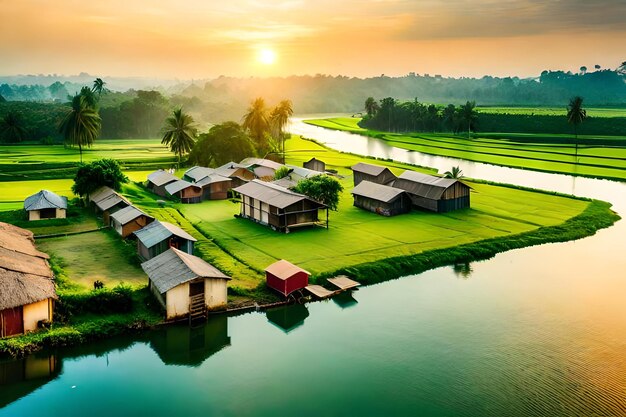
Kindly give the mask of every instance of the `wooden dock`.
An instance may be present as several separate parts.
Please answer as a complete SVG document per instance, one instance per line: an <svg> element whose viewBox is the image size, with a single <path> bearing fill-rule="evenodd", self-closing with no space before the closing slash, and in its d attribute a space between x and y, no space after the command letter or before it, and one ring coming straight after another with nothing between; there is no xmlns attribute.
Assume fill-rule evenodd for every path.
<svg viewBox="0 0 626 417"><path fill-rule="evenodd" d="M337 287L341 291L342 291L358 287L361 284L343 275L327 279L329 283Z"/></svg>
<svg viewBox="0 0 626 417"><path fill-rule="evenodd" d="M318 298L323 299L332 296L335 292L329 290L319 285L310 285L304 288L306 290L313 295Z"/></svg>
<svg viewBox="0 0 626 417"><path fill-rule="evenodd" d="M331 297L341 292L352 289L355 289L361 284L343 275L332 278L328 278L327 281L337 289L333 291L327 289L322 286L318 285L310 285L304 288L307 291L314 296L319 299L323 299Z"/></svg>

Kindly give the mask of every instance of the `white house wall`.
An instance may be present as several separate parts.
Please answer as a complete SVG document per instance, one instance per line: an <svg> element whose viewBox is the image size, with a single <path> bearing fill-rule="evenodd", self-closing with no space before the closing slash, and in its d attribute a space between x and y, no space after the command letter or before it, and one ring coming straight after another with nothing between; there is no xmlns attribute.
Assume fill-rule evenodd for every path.
<svg viewBox="0 0 626 417"><path fill-rule="evenodd" d="M46 299L41 301L23 306L23 310L24 332L32 331L37 330L37 325L40 320L51 320L51 303L50 299Z"/></svg>
<svg viewBox="0 0 626 417"><path fill-rule="evenodd" d="M187 315L189 312L189 304L190 300L189 291L189 283L184 283L169 290L166 294L166 319L172 319L181 316Z"/></svg>
<svg viewBox="0 0 626 417"><path fill-rule="evenodd" d="M219 307L225 306L227 302L227 280L223 279L210 279L208 277L205 281L205 302L208 309L213 309Z"/></svg>

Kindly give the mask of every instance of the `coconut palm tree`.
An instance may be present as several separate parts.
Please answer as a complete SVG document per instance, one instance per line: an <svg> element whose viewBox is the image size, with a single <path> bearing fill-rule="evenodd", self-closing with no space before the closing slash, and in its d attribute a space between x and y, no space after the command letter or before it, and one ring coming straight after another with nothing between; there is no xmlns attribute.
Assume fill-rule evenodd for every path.
<svg viewBox="0 0 626 417"><path fill-rule="evenodd" d="M197 131L195 123L193 119L189 114L183 113L182 108L173 111L172 115L165 120L165 125L163 128L163 137L161 143L169 147L171 151L178 156L178 166L180 169L181 156L191 151L195 142L195 138Z"/></svg>
<svg viewBox="0 0 626 417"><path fill-rule="evenodd" d="M456 167L452 167L450 171L446 171L444 174L444 178L460 179L464 176L462 171L459 166L454 166Z"/></svg>
<svg viewBox="0 0 626 417"><path fill-rule="evenodd" d="M23 122L20 114L14 111L9 111L0 121L0 138L7 142L13 143L22 141L27 137L27 132L23 125Z"/></svg>
<svg viewBox="0 0 626 417"><path fill-rule="evenodd" d="M96 78L93 83L92 91L93 93L97 93L99 98L102 94L102 93L106 91L105 84L106 86L106 82L105 82L100 78Z"/></svg>
<svg viewBox="0 0 626 417"><path fill-rule="evenodd" d="M471 128L473 124L477 121L478 115L477 111L475 109L476 105L475 101L467 101L465 105L461 106L459 114L461 121L468 126L468 139L470 139Z"/></svg>
<svg viewBox="0 0 626 417"><path fill-rule="evenodd" d="M83 86L80 91L79 95L80 95L84 98L86 105L92 108L97 111L98 103L99 98L97 97L96 96L93 90L86 86Z"/></svg>
<svg viewBox="0 0 626 417"><path fill-rule="evenodd" d="M59 125L59 131L64 137L67 144L79 146L80 161L82 164L82 150L83 146L91 146L98 136L101 128L101 119L94 107L89 104L87 99L84 95L78 94L72 98L70 111L66 115Z"/></svg>
<svg viewBox="0 0 626 417"><path fill-rule="evenodd" d="M243 118L242 126L249 134L254 141L258 151L263 152L267 147L267 140L266 135L269 134L271 129L269 116L264 99L260 97L254 100L251 104Z"/></svg>
<svg viewBox="0 0 626 417"><path fill-rule="evenodd" d="M270 116L270 122L277 139L281 142L283 164L285 159L285 146L284 148L285 139L286 133L285 135L284 129L289 119L293 114L292 102L289 100L282 100L279 105L274 108Z"/></svg>
<svg viewBox="0 0 626 417"><path fill-rule="evenodd" d="M586 110L582 108L583 101L583 97L577 96L571 99L567 108L567 118L568 122L574 126L575 140L575 156L577 157L578 142L577 139L577 131L578 125L586 119L587 115Z"/></svg>
<svg viewBox="0 0 626 417"><path fill-rule="evenodd" d="M379 109L379 105L373 97L368 97L365 102L365 108L366 112L369 117L373 117Z"/></svg>

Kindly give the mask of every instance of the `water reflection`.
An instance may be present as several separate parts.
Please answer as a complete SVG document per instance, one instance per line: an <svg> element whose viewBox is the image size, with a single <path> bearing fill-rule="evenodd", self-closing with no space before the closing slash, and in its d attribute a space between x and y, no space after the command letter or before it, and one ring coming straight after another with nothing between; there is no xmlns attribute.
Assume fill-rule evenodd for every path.
<svg viewBox="0 0 626 417"><path fill-rule="evenodd" d="M157 354L163 363L167 365L178 365L196 367L200 365L211 356L227 347L232 343L228 333L228 318L224 315L210 316L206 324L194 327L182 324L166 326L149 334L149 343L151 347Z"/></svg>
<svg viewBox="0 0 626 417"><path fill-rule="evenodd" d="M0 408L1 408L34 391L55 378L61 372L61 362L56 355L44 354L35 354L22 359L14 360L0 360Z"/></svg>
<svg viewBox="0 0 626 417"><path fill-rule="evenodd" d="M306 306L302 304L295 304L293 305L283 306L267 310L266 317L269 322L287 334L304 324L305 319L309 316L309 312Z"/></svg>
<svg viewBox="0 0 626 417"><path fill-rule="evenodd" d="M472 269L471 263L467 262L463 263L455 263L452 267L453 271L457 277L465 279L469 278L473 272L473 267Z"/></svg>
<svg viewBox="0 0 626 417"><path fill-rule="evenodd" d="M332 301L341 308L344 309L351 308L357 306L358 302L353 296L354 291L345 291L340 293L333 297L332 296Z"/></svg>

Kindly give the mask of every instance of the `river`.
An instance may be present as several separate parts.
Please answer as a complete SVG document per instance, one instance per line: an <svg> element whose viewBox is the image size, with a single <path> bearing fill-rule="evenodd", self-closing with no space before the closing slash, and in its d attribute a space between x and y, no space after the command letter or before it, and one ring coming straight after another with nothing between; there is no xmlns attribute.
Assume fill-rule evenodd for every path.
<svg viewBox="0 0 626 417"><path fill-rule="evenodd" d="M188 416L547 416L626 416L626 221L619 221L615 226L578 241L537 246L503 253L487 261L441 268L368 287L329 301L231 317L215 317L199 329L177 326L152 331L139 338L117 338L98 343L39 354L20 361L0 363L0 416L109 416L113 415ZM430 156L389 147L379 140L309 126L294 118L290 131L319 140L334 148L448 170L458 164L468 176L602 199L612 202L616 211L626 217L626 183L533 172Z"/></svg>

